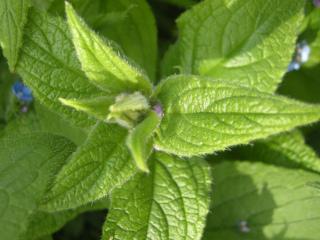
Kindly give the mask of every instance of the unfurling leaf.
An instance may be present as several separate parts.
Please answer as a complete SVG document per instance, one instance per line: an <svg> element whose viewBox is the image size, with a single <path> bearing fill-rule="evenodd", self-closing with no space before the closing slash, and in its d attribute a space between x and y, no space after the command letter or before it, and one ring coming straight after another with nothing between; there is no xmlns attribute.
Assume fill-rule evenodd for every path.
<svg viewBox="0 0 320 240"><path fill-rule="evenodd" d="M73 36L73 42L83 69L90 81L106 92L115 93L119 93L129 91L140 90L149 95L151 91L151 84L147 76L135 67L134 67L118 53L114 50L110 42L104 40L95 33L85 24L83 20L78 17L75 11L70 4L66 3L66 11L67 13L69 26Z"/></svg>
<svg viewBox="0 0 320 240"><path fill-rule="evenodd" d="M147 165L147 161L152 152L153 148L153 141L152 137L155 130L158 126L160 122L161 118L157 114L155 111L151 111L144 121L138 125L130 132L127 141L127 145L133 157L138 168L143 171L150 172Z"/></svg>

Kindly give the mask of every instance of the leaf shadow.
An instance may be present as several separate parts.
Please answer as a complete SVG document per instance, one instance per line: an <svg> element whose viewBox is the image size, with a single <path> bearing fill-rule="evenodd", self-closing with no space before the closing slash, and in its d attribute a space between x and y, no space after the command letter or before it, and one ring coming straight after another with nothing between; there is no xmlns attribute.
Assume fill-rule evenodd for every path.
<svg viewBox="0 0 320 240"><path fill-rule="evenodd" d="M213 166L213 174L214 182L212 196L211 211L207 219L207 226L204 235L203 240L223 239L238 240L265 240L269 239L276 240L294 240L285 237L288 228L288 224L280 224L276 227L272 227L271 231L267 227L273 225L273 212L277 205L270 190L266 182L257 184L253 182L251 177L238 171L233 162L227 162Z"/></svg>

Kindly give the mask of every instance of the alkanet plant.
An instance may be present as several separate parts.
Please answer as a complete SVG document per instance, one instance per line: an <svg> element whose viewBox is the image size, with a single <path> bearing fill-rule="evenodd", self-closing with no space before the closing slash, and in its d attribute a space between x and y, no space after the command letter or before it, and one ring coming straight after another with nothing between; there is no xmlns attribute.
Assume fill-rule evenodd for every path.
<svg viewBox="0 0 320 240"><path fill-rule="evenodd" d="M305 135L316 130L317 126L303 132L298 127L316 122L320 119L320 98L316 94L312 102L308 97L320 84L310 77L319 73L320 39L320 13L315 0L242 0L166 1L188 9L177 19L178 39L162 55L157 51L166 44L158 42L156 21L152 11L156 11L160 19L166 18L166 12L151 8L146 0L90 0L64 2L60 0L0 0L0 44L13 77L1 64L0 93L0 212L1 240L25 239L30 240L48 239L66 223L82 212L100 209L109 209L101 234L103 240L232 239L320 239L320 197L319 184L320 160L314 150L305 143ZM23 82L12 83L19 76Z"/></svg>

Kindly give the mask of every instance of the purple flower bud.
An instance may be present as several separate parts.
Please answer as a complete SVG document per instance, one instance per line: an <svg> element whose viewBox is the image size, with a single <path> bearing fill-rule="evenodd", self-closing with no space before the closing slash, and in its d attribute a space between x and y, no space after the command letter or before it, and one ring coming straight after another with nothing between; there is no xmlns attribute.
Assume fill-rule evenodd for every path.
<svg viewBox="0 0 320 240"><path fill-rule="evenodd" d="M319 9L320 5L320 0L313 0L313 2L316 8L317 6Z"/></svg>
<svg viewBox="0 0 320 240"><path fill-rule="evenodd" d="M156 104L153 108L153 109L157 114L158 116L162 118L164 114L163 111L162 106L160 104Z"/></svg>

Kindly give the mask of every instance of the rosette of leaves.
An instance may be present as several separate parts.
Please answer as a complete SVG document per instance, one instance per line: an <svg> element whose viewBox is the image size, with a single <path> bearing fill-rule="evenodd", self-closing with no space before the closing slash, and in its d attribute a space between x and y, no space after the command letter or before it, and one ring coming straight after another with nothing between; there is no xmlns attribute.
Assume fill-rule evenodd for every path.
<svg viewBox="0 0 320 240"><path fill-rule="evenodd" d="M297 101L274 93L281 81L293 54L300 25L303 19L304 1L298 0L233 0L205 0L188 10L178 19L179 39L170 47L161 64L161 79L156 79L157 59L157 42L155 21L148 3L144 0L96 1L73 1L65 3L66 19L51 15L50 1L36 10L28 0L2 0L0 4L0 43L12 71L16 71L32 90L37 101L74 127L85 132L85 141L76 141L77 147L65 136L50 135L24 136L19 142L21 156L26 151L25 138L41 149L30 152L30 162L44 151L43 159L57 158L62 164L50 171L50 166L43 175L47 176L52 173L55 177L43 180L38 195L20 205L27 209L31 203L32 214L27 211L19 216L6 207L0 208L0 221L6 232L5 239L17 239L28 231L28 224L33 217L46 216L57 221L40 234L32 233L38 237L49 235L70 218L80 212L82 207L108 196L110 200L107 218L102 231L102 240L151 239L220 239L295 239L320 239L319 233L309 226L317 226L320 221L317 181L318 175L309 171L320 171L317 157L299 137L294 138L295 150L305 151L311 158L299 159L299 152L294 152L286 142L293 140L280 134L281 140L273 136L318 121L320 117L320 106ZM13 168L11 159L21 159L8 146L13 140L5 135L0 153L2 163L0 167L0 199L8 206L17 206L21 197L17 192L31 197L30 189L24 189L8 184L11 175L21 172L6 170ZM248 162L223 159L219 164L208 164L204 156L226 150L236 145L244 145L258 140L259 155L247 154ZM302 166L301 174L277 164L274 159L260 163L260 148L270 150L270 155ZM12 222L21 222L21 227L15 232ZM206 218L211 206L213 210L209 215L205 234ZM32 189L35 182L30 180L26 186ZM30 171L28 179L33 177L35 173ZM105 9L106 13L101 15L100 9ZM211 187L214 193L211 201Z"/></svg>

